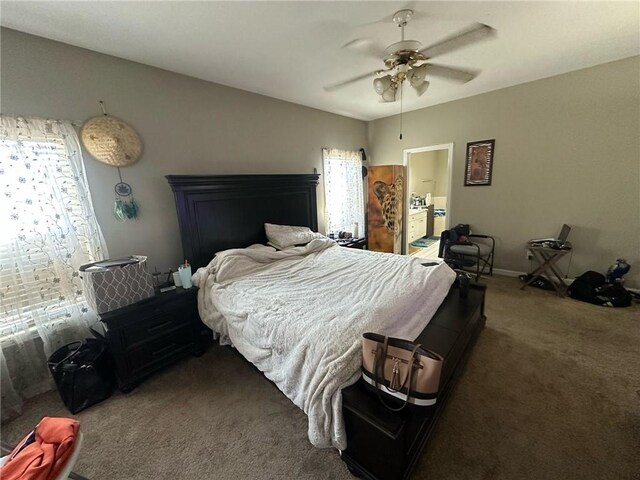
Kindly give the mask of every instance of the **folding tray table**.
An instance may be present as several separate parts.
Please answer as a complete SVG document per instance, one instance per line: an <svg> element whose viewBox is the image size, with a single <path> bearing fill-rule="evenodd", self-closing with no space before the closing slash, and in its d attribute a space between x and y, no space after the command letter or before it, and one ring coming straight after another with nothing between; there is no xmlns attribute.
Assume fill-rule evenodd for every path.
<svg viewBox="0 0 640 480"><path fill-rule="evenodd" d="M529 243L528 248L540 266L530 273L531 277L521 288L522 290L544 275L550 282L553 286L556 292L560 297L564 296L565 287L561 272L557 268L557 262L567 254L572 252L572 246L570 242L565 242L562 247L554 247L542 244L535 244ZM551 277L550 272L554 274L558 281L557 284Z"/></svg>

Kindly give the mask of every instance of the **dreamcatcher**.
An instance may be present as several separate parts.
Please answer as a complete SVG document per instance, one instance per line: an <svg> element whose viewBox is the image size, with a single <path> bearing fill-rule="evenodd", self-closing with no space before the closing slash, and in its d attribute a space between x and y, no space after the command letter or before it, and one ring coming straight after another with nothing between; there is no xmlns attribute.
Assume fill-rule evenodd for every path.
<svg viewBox="0 0 640 480"><path fill-rule="evenodd" d="M85 122L81 130L81 139L86 149L96 160L117 168L119 181L114 188L115 193L114 216L120 220L136 219L138 215L139 208L134 198L131 186L123 180L120 168L131 165L140 159L142 151L142 143L139 136L133 128L122 120L107 114L104 102L99 102L102 109L103 115L92 118Z"/></svg>

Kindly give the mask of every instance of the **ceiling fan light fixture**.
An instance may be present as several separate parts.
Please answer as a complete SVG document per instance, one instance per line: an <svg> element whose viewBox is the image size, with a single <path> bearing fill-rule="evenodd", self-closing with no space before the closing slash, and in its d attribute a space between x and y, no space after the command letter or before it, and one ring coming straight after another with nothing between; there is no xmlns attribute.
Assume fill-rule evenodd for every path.
<svg viewBox="0 0 640 480"><path fill-rule="evenodd" d="M389 90L393 83L392 79L390 75L385 75L385 76L374 79L373 83L374 89L377 94L381 95L388 90Z"/></svg>
<svg viewBox="0 0 640 480"><path fill-rule="evenodd" d="M413 87L417 93L418 96L420 96L425 93L428 88L430 84L428 81L423 81L422 84L415 86L413 86Z"/></svg>
<svg viewBox="0 0 640 480"><path fill-rule="evenodd" d="M381 94L382 99L386 102L395 102L396 98L396 89L394 88L390 88L386 90Z"/></svg>
<svg viewBox="0 0 640 480"><path fill-rule="evenodd" d="M415 88L421 86L425 81L426 76L427 72L427 64L424 64L417 67L413 67L407 74L407 78L410 84Z"/></svg>

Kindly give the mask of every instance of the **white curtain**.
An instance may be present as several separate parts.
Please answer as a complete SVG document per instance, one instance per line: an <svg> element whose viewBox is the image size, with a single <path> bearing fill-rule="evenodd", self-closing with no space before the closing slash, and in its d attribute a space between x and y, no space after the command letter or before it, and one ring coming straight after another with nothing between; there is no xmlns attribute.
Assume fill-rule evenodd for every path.
<svg viewBox="0 0 640 480"><path fill-rule="evenodd" d="M0 365L2 401L2 419L20 414L22 400L51 389L53 385L46 361L49 355L63 345L90 336L87 327L96 318L85 303L78 268L82 264L105 258L108 253L94 213L84 169L78 137L70 122L0 115L0 226Z"/></svg>
<svg viewBox="0 0 640 480"><path fill-rule="evenodd" d="M336 231L351 231L353 222L358 222L359 236L364 236L365 229L364 216L364 203L362 169L362 162L360 153L356 151L333 149L323 149L325 201L325 217L327 232Z"/></svg>

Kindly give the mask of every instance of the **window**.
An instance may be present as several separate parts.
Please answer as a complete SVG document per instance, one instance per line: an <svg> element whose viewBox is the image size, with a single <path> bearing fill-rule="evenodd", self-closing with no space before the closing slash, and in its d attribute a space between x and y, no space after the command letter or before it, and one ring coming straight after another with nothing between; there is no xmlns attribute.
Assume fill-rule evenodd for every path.
<svg viewBox="0 0 640 480"><path fill-rule="evenodd" d="M358 232L362 237L365 231L362 165L362 160L358 151L331 149L323 149L325 201L325 215L327 232L338 231L352 231L352 225L358 222Z"/></svg>
<svg viewBox="0 0 640 480"><path fill-rule="evenodd" d="M103 257L104 245L93 211L84 175L77 136L70 123L2 116L0 126L0 223L0 337L42 323L42 329L55 320L63 321L84 316L87 312L78 271L80 265Z"/></svg>

